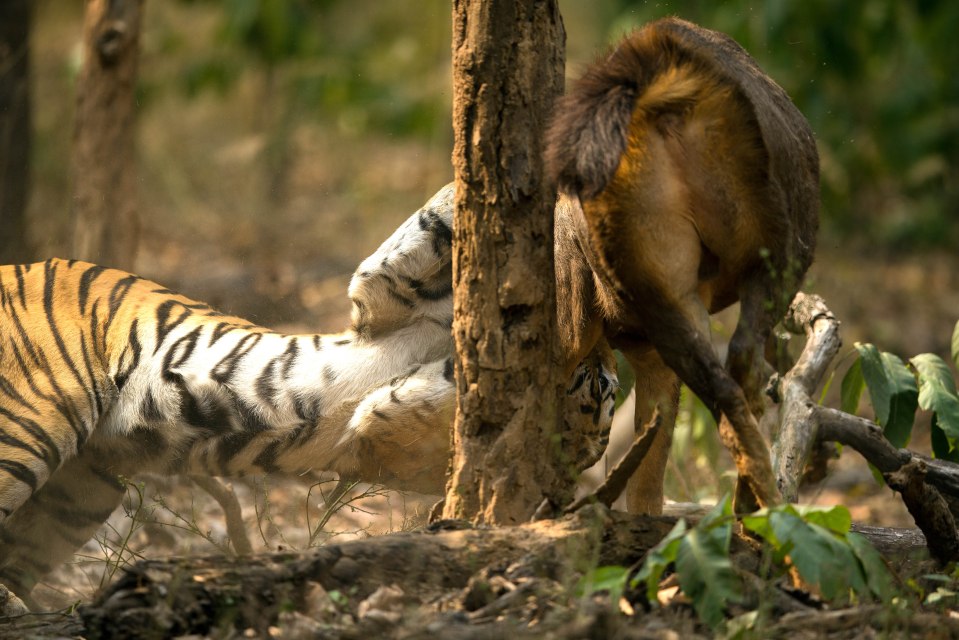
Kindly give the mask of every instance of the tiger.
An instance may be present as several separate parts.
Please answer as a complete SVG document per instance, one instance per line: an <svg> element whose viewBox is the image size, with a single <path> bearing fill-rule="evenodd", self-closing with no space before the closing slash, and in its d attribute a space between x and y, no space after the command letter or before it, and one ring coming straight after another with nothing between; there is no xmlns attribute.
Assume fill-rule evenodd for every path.
<svg viewBox="0 0 959 640"><path fill-rule="evenodd" d="M85 543L118 506L126 488L121 478L143 473L235 476L276 473L333 472L344 478L437 495L444 493L455 399L453 379L451 229L453 186L448 184L408 219L354 272L347 291L352 305L349 329L337 334L285 335L226 314L131 273L74 260L50 259L42 263L0 267L0 614L24 612L33 585ZM579 468L590 466L605 448L618 385L611 353L596 351L569 378L564 443Z"/></svg>

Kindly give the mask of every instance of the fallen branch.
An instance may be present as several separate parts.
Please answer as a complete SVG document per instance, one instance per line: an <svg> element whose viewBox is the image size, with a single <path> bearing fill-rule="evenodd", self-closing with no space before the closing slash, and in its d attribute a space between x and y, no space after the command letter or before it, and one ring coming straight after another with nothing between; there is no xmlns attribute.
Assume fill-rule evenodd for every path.
<svg viewBox="0 0 959 640"><path fill-rule="evenodd" d="M625 489L628 481L638 468L648 453L660 427L660 413L657 411L652 419L641 434L637 435L626 454L609 473L603 483L592 492L576 500L565 509L566 514L572 513L587 504L597 502L607 507L611 507L613 503Z"/></svg>
<svg viewBox="0 0 959 640"><path fill-rule="evenodd" d="M957 533L955 520L945 501L936 488L924 482L927 471L925 463L920 460L912 459L895 472L883 475L890 487L900 493L909 511L919 527L926 535L931 555L942 564L959 560L959 537Z"/></svg>
<svg viewBox="0 0 959 640"><path fill-rule="evenodd" d="M840 348L839 323L820 297L799 292L795 298L784 321L784 326L793 333L805 333L807 337L806 345L797 363L783 378L779 386L781 425L772 449L773 467L779 489L785 501L796 502L802 476L816 443L819 424L815 417L816 404L810 399L822 380L831 361Z"/></svg>
<svg viewBox="0 0 959 640"><path fill-rule="evenodd" d="M924 532L932 556L943 563L959 559L959 538L955 523L959 498L959 466L939 460L930 460L907 450L898 450L885 438L880 428L870 421L830 408L820 406L811 399L841 343L838 333L839 323L819 297L799 293L791 306L784 324L792 333L805 332L807 343L797 364L785 375L779 386L781 409L781 427L773 449L773 464L780 490L785 500L795 502L802 479L815 447L823 442L838 442L852 447L883 474L890 486L900 494L919 528Z"/></svg>

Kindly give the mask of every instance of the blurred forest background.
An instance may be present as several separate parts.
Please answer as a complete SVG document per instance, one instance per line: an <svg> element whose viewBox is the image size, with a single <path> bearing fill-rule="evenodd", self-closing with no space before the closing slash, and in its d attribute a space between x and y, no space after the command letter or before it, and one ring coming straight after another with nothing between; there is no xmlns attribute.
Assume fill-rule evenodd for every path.
<svg viewBox="0 0 959 640"><path fill-rule="evenodd" d="M342 331L348 320L347 283L356 265L451 177L450 2L440 0L146 0L142 24L137 94L136 165L141 235L134 271L184 293L282 331ZM842 322L846 345L861 339L906 357L925 351L946 355L959 307L959 48L956 43L959 3L937 0L788 1L783 0L656 2L614 0L560 0L567 31L567 77L632 28L664 15L677 15L734 36L787 91L813 124L822 163L822 223L817 258L805 290L820 293ZM33 8L30 42L31 141L25 231L11 231L0 216L0 239L16 237L31 260L71 256L71 152L84 3L28 0ZM668 495L690 500L715 491L723 454L701 409L687 402L677 432ZM888 510L888 498L854 518L881 520ZM722 315L715 324L715 336L721 343L734 315ZM388 522L384 530L406 527L406 514L400 523ZM105 556L115 554L101 536ZM144 504L143 494L129 504Z"/></svg>
<svg viewBox="0 0 959 640"><path fill-rule="evenodd" d="M136 272L259 322L285 328L341 330L348 309L345 287L354 266L451 176L450 6L447 0L181 0L146 3L142 26L136 139L141 235ZM813 124L822 160L823 226L818 257L808 288L822 292L846 325L846 339L866 339L908 355L924 350L944 352L959 306L959 89L958 4L943 0L835 2L708 2L574 1L560 2L568 32L568 76L632 27L671 13L732 34L787 91ZM35 1L31 36L32 148L26 241L31 259L70 255L70 161L76 78L80 67L82 2Z"/></svg>

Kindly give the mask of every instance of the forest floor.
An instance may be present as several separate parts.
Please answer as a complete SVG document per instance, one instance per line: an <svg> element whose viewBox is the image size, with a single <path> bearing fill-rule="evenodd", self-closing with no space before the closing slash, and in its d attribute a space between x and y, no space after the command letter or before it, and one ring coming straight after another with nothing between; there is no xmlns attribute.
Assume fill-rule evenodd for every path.
<svg viewBox="0 0 959 640"><path fill-rule="evenodd" d="M326 478L232 480L256 557L234 559L220 504L186 480L149 478L131 480L124 505L71 562L49 576L34 594L42 609L66 612L0 624L0 637L106 637L147 637L147 627L101 625L102 618L77 616L73 605L130 603L118 594L150 595L164 558L183 557L190 587L215 583L227 572L278 564L303 568L290 582L296 594L287 610L241 610L236 620L260 619L254 625L217 621L191 629L168 627L156 637L396 638L695 638L715 635L698 622L689 604L666 585L659 608L649 609L631 592L621 599L578 589L585 561L631 565L672 526L673 520L602 516L607 543L586 556L571 543L548 548L537 541L577 540L577 517L505 531L426 531L427 514L437 497L401 494L358 485L334 505L325 500L334 484ZM142 239L136 272L186 294L282 331L341 331L348 322L347 286L353 267L449 178L450 123L438 121L431 140L346 135L329 122L300 124L290 133L284 197L267 192L261 166L263 153L277 142L254 124L263 118L262 84L254 78L241 83L228 100L215 96L184 97L177 91L157 92L140 115L138 139ZM888 254L823 236L806 290L821 294L841 322L844 345L826 404L837 407L839 380L851 359L842 357L855 341L866 341L906 358L925 351L948 355L950 334L959 316L959 255L943 251ZM40 258L68 254L70 232L68 172L72 86L63 61L72 59L80 8L64 15L47 11L36 59L36 187L31 200L32 238ZM755 599L763 615L743 637L813 638L959 637L950 601L929 612L917 605L915 593L903 609L825 607L813 596ZM896 495L876 483L863 459L847 448L822 484L804 489L802 502L847 505L856 523L911 529L913 521ZM715 502L731 484L731 463L712 435L689 426L676 437L666 493L678 502ZM469 543L490 551L452 572L450 560L410 551L432 545L453 553ZM165 40L155 36L143 70L177 69L176 52L157 48ZM152 24L183 8L174 3L149 3ZM746 541L739 540L737 560L749 571L757 562ZM729 335L733 315L723 314L714 327L718 342ZM911 447L930 452L921 416ZM628 420L620 419L614 449L628 441ZM103 609L129 625L147 618L126 617L118 607ZM377 560L364 574L355 565L362 556ZM585 482L595 484L607 460ZM770 594L783 591L764 580ZM180 3L195 10L203 3Z"/></svg>
<svg viewBox="0 0 959 640"><path fill-rule="evenodd" d="M202 637L344 638L385 637L501 638L507 635L519 637L674 638L712 637L716 633L699 622L687 600L666 585L660 606L651 610L634 592L612 602L607 592L585 593L581 590L582 565L575 561L558 573L561 562L553 555L544 574L541 559L532 548L515 556L490 554L488 563L444 580L442 590L434 582L398 581L374 585L375 576L355 576L356 588L314 580L293 609L275 615L267 626L193 629ZM54 573L33 593L44 609L55 610L78 603L97 602L98 594L112 594L110 584L129 582L123 571L131 568L142 579L145 559L218 555L230 561L232 547L219 503L187 481L148 477L131 481L126 501L102 531L70 563ZM245 527L255 552L307 559L320 551L350 555L365 544L377 545L381 534L435 536L425 532L428 513L437 497L397 493L366 486L354 486L340 502L327 502L334 483L330 478L233 480L232 486L243 507ZM847 346L852 339L919 345L914 351L947 351L941 343L953 325L959 267L954 260L940 255L918 268L903 259L855 265L856 278L866 278L852 287L842 276L845 265L830 257L831 268L813 273L814 283L842 321ZM897 610L870 605L833 609L806 593L790 611L768 605L743 637L853 638L914 637L919 624L925 637L959 637L959 615L941 603L934 613L919 607L913 591L913 604ZM846 505L856 523L883 527L912 528L912 519L896 495L877 484L863 459L847 449L822 483L803 489L803 503ZM676 499L716 500L716 487L727 485L731 473L727 457L712 444L712 453L671 461L667 489ZM602 552L625 566L635 563L657 539L636 540ZM74 613L56 623L57 633L96 638L96 633ZM345 275L343 287L330 286L331 323L346 322ZM628 420L620 417L611 447L613 457L628 439ZM583 486L594 484L610 464L607 460L588 473ZM664 534L673 521L653 520L642 531ZM928 454L928 438L920 428L911 447ZM0 628L0 637L17 637L29 629L19 626ZM885 323L908 332L871 337ZM102 637L123 637L121 627L101 627ZM919 563L904 579L914 579L930 567ZM30 632L42 638L50 618ZM749 571L757 560L738 555ZM703 484L691 497L689 483ZM733 608L731 614L746 614L749 610ZM562 530L569 521L558 521L554 526ZM437 565L436 576L448 569ZM417 563L415 556L402 563Z"/></svg>

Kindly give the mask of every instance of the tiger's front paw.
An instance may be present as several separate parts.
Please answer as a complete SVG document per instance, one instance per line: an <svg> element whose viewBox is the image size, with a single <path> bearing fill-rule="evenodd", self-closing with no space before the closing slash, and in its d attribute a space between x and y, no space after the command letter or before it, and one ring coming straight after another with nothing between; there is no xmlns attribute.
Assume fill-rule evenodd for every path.
<svg viewBox="0 0 959 640"><path fill-rule="evenodd" d="M29 613L29 609L19 597L2 584L0 584L0 617L10 617L17 616Z"/></svg>

